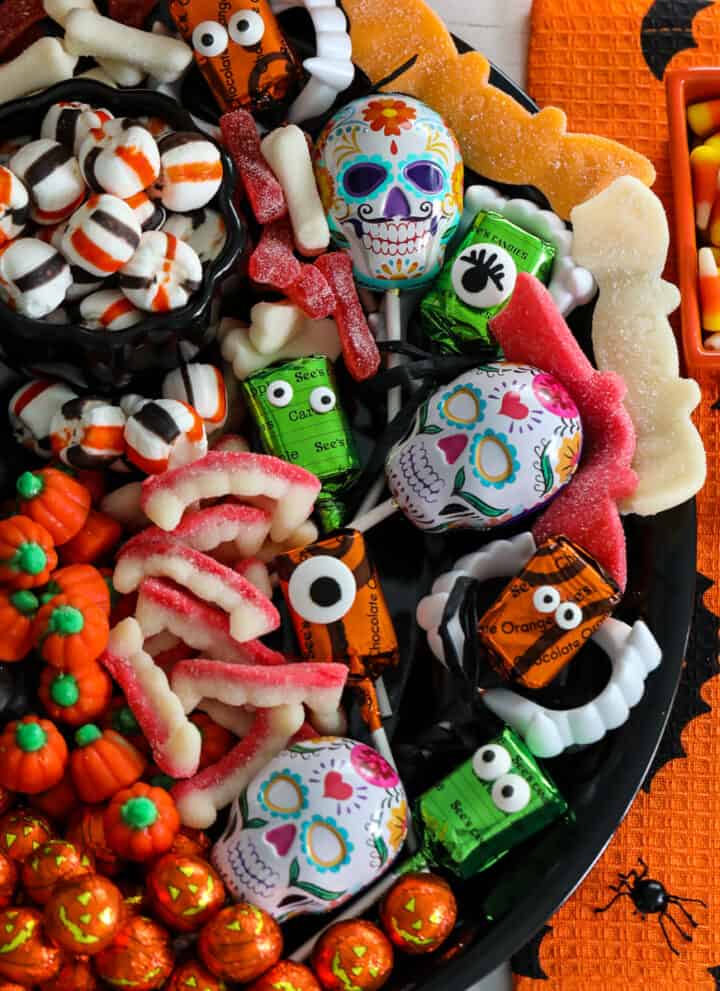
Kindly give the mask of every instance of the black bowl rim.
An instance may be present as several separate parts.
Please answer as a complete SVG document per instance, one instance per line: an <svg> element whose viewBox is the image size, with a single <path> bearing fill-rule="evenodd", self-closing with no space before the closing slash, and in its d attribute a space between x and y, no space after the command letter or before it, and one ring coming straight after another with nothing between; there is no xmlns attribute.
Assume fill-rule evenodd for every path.
<svg viewBox="0 0 720 991"><path fill-rule="evenodd" d="M132 327L118 331L104 332L88 328L76 322L56 324L27 317L14 311L0 300L0 323L11 324L15 333L29 341L41 342L52 337L53 344L66 340L68 344L98 346L98 333L103 335L103 345L116 352L154 334L166 335L169 331L201 319L212 302L217 284L228 272L246 245L246 232L232 201L237 170L226 150L198 127L190 114L174 99L160 92L143 88L117 89L95 80L75 78L54 85L31 96L17 99L0 106L0 139L2 135L3 122L13 115L23 111L31 119L44 114L51 104L66 100L76 100L107 108L118 116L155 116L168 120L176 130L197 132L219 147L223 166L223 181L215 196L216 206L226 222L226 240L221 253L207 266L203 280L203 287L183 308L146 317ZM128 113L128 104L140 103L145 104Z"/></svg>

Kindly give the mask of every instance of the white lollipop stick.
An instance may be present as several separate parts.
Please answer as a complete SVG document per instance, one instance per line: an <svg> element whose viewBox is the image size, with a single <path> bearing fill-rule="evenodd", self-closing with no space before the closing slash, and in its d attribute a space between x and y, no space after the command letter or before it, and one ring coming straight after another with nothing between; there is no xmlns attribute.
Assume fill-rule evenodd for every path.
<svg viewBox="0 0 720 991"><path fill-rule="evenodd" d="M0 103L5 103L37 90L41 90L72 77L77 61L77 57L68 53L57 38L45 37L35 42L14 59L0 67Z"/></svg>
<svg viewBox="0 0 720 991"><path fill-rule="evenodd" d="M396 288L385 293L385 328L387 341L398 342L402 340L402 323L400 305L400 292ZM389 389L387 400L387 414L388 422L392 421L400 412L402 405L401 387L397 385ZM398 362L398 356L391 353L388 357L388 368L394 368Z"/></svg>
<svg viewBox="0 0 720 991"><path fill-rule="evenodd" d="M92 10L75 8L69 12L66 21L65 47L74 55L87 55L97 58L124 61L163 82L174 82L182 76L194 58L192 49L181 40L128 27L101 15Z"/></svg>
<svg viewBox="0 0 720 991"><path fill-rule="evenodd" d="M125 87L138 87L144 78L144 74L134 67L122 61L98 59L98 63L102 70L109 76L112 81L111 85L116 84ZM47 15L62 27L65 28L67 18L72 9L78 8L98 13L93 0L44 0L43 6ZM83 77L88 78L90 73L84 73ZM98 80L104 82L104 78ZM96 76L91 78L100 78Z"/></svg>
<svg viewBox="0 0 720 991"><path fill-rule="evenodd" d="M394 498L389 498L367 512L356 516L354 520L347 524L349 528L357 530L363 534L392 515L398 510L398 506Z"/></svg>

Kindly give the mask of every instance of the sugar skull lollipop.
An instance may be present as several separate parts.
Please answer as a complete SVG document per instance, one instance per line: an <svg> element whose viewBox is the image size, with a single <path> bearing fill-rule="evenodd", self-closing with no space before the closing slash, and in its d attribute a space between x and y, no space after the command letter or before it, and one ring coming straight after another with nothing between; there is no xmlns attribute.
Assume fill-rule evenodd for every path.
<svg viewBox="0 0 720 991"><path fill-rule="evenodd" d="M396 504L418 528L438 533L451 528L490 529L517 519L545 505L571 480L578 466L582 445L582 423L573 398L555 377L532 367L508 362L498 362L468 371L430 396L418 409L410 434L392 448L386 462L386 476L393 498L352 524L362 530L387 515Z"/></svg>
<svg viewBox="0 0 720 991"><path fill-rule="evenodd" d="M402 339L399 291L428 284L441 270L447 245L459 223L463 204L463 162L455 136L436 112L414 99L391 93L357 99L340 109L324 128L315 146L315 173L334 242L350 252L356 280L372 289L386 291L386 333L389 340ZM388 415L391 419L400 409L400 393L398 387L388 396Z"/></svg>
<svg viewBox="0 0 720 991"><path fill-rule="evenodd" d="M281 922L299 914L330 912L382 874L393 862L404 842L407 826L407 808L404 790L395 770L372 748L349 739L327 738L294 744L267 764L233 804L225 833L213 846L212 860L234 898L249 900Z"/></svg>

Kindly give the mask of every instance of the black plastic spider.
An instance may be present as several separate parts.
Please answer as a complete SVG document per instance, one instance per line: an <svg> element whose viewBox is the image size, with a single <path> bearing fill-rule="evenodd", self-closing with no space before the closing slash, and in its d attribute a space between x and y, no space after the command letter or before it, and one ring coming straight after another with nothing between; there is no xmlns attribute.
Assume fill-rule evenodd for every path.
<svg viewBox="0 0 720 991"><path fill-rule="evenodd" d="M692 941L692 936L682 928L669 912L670 906L677 906L693 929L699 925L684 907L683 902L698 904L706 908L706 903L699 899L687 898L669 894L661 882L648 877L648 867L641 857L637 859L643 870L640 874L635 868L625 874L619 873L619 884L608 886L617 894L603 907L594 909L597 914L607 911L620 897L630 897L635 907L634 914L640 914L644 921L648 914L659 914L659 924L668 947L674 954L679 955L679 951L673 946L663 921L667 918L685 941Z"/></svg>

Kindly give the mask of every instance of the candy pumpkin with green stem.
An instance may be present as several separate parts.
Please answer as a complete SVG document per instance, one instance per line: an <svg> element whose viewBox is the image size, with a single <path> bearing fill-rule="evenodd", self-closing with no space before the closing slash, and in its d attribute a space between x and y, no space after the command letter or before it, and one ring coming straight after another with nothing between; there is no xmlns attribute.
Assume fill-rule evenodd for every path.
<svg viewBox="0 0 720 991"><path fill-rule="evenodd" d="M77 730L74 737L77 746L70 755L70 768L74 787L82 801L94 804L110 798L122 789L134 784L143 774L145 767L145 759L124 737L112 730L101 731L95 724L86 724Z"/></svg>
<svg viewBox="0 0 720 991"><path fill-rule="evenodd" d="M90 564L71 564L57 570L52 574L49 583L42 591L40 595L40 602L44 605L54 597L59 595L74 596L79 596L87 602L100 608L108 615L110 614L110 590L105 579L99 570Z"/></svg>
<svg viewBox="0 0 720 991"><path fill-rule="evenodd" d="M0 585L13 589L28 589L44 585L57 564L57 556L51 534L41 525L24 515L15 515L0 521Z"/></svg>
<svg viewBox="0 0 720 991"><path fill-rule="evenodd" d="M75 671L96 660L106 647L109 633L109 621L105 612L80 597L63 595L53 598L40 609L35 618L33 634L35 643L43 659L61 671Z"/></svg>
<svg viewBox="0 0 720 991"><path fill-rule="evenodd" d="M52 722L29 716L21 720L10 722L0 735L0 784L10 790L26 794L33 794L45 791L59 782L63 776L68 760L68 751L65 741Z"/></svg>
<svg viewBox="0 0 720 991"><path fill-rule="evenodd" d="M30 589L21 589L13 592L0 591L0 661L12 662L22 660L29 652L33 644L33 621L40 604L37 597Z"/></svg>
<svg viewBox="0 0 720 991"><path fill-rule="evenodd" d="M42 670L38 692L38 696L49 716L53 719L71 726L78 726L91 721L103 714L109 703L112 692L112 680L99 664L93 661L73 671L60 671L49 665Z"/></svg>
<svg viewBox="0 0 720 991"><path fill-rule="evenodd" d="M135 861L145 861L158 856L169 850L180 827L180 819L173 799L164 789L137 782L132 787L116 792L104 814L105 832L108 844L120 857Z"/></svg>
<svg viewBox="0 0 720 991"><path fill-rule="evenodd" d="M67 474L49 467L33 472L27 471L20 475L16 483L16 488L21 512L43 526L49 532L56 546L64 544L77 535L85 524L90 511L91 497L87 489Z"/></svg>

